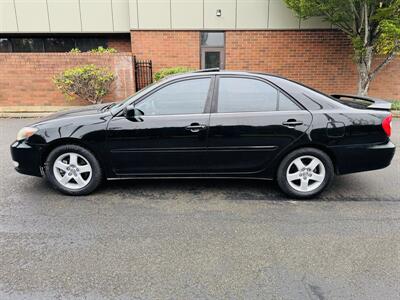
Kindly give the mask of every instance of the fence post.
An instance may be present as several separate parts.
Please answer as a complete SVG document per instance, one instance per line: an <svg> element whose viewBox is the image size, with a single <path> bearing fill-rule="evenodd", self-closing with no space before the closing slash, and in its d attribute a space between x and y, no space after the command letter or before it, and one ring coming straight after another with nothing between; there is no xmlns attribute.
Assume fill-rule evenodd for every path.
<svg viewBox="0 0 400 300"><path fill-rule="evenodd" d="M153 81L153 71L152 64L152 60L149 60L150 75L150 83L154 82Z"/></svg>
<svg viewBox="0 0 400 300"><path fill-rule="evenodd" d="M134 54L133 59L133 63L134 79L135 89L136 93L138 91L137 76L136 61L136 57Z"/></svg>

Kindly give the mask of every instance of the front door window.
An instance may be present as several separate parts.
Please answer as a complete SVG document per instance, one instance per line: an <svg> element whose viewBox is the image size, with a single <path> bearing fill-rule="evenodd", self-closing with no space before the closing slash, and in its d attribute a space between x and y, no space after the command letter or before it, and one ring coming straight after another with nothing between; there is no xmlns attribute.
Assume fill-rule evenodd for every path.
<svg viewBox="0 0 400 300"><path fill-rule="evenodd" d="M167 115L190 114L199 114L203 113L209 89L211 78L206 78L185 80L173 83L159 90L147 97L142 101L135 105L135 107L143 112L145 116L154 115Z"/></svg>

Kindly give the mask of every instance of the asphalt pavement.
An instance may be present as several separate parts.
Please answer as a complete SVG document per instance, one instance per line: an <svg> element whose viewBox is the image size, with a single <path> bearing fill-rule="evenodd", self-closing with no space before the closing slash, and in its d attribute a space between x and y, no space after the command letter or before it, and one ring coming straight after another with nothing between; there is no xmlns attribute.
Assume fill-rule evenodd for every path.
<svg viewBox="0 0 400 300"><path fill-rule="evenodd" d="M0 119L0 299L400 299L400 152L397 152L391 166L383 170L337 177L329 190L313 201L295 201L284 196L273 182L242 180L141 180L109 182L92 195L84 197L67 197L53 190L43 179L20 175L13 170L9 149L19 128L34 121L27 119ZM400 120L393 120L394 130L392 141L400 146Z"/></svg>

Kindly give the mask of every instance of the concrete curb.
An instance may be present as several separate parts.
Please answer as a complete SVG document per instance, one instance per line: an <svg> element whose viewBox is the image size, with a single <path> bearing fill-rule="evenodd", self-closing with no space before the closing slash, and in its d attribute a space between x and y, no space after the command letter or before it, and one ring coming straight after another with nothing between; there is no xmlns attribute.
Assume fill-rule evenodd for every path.
<svg viewBox="0 0 400 300"><path fill-rule="evenodd" d="M53 113L61 111L81 107L79 106L0 106L0 118L31 118L42 117L47 116Z"/></svg>

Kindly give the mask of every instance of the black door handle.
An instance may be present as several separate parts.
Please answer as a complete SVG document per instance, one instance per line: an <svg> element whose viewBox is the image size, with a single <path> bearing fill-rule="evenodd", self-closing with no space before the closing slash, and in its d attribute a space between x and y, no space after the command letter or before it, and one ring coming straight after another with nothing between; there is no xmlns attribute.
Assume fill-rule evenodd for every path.
<svg viewBox="0 0 400 300"><path fill-rule="evenodd" d="M285 126L289 127L293 127L298 126L303 124L303 122L302 121L298 121L294 119L291 119L287 120L288 121L281 123Z"/></svg>
<svg viewBox="0 0 400 300"><path fill-rule="evenodd" d="M196 133L196 132L200 132L201 130L205 130L207 126L203 124L194 123L190 125L185 127L186 130Z"/></svg>

